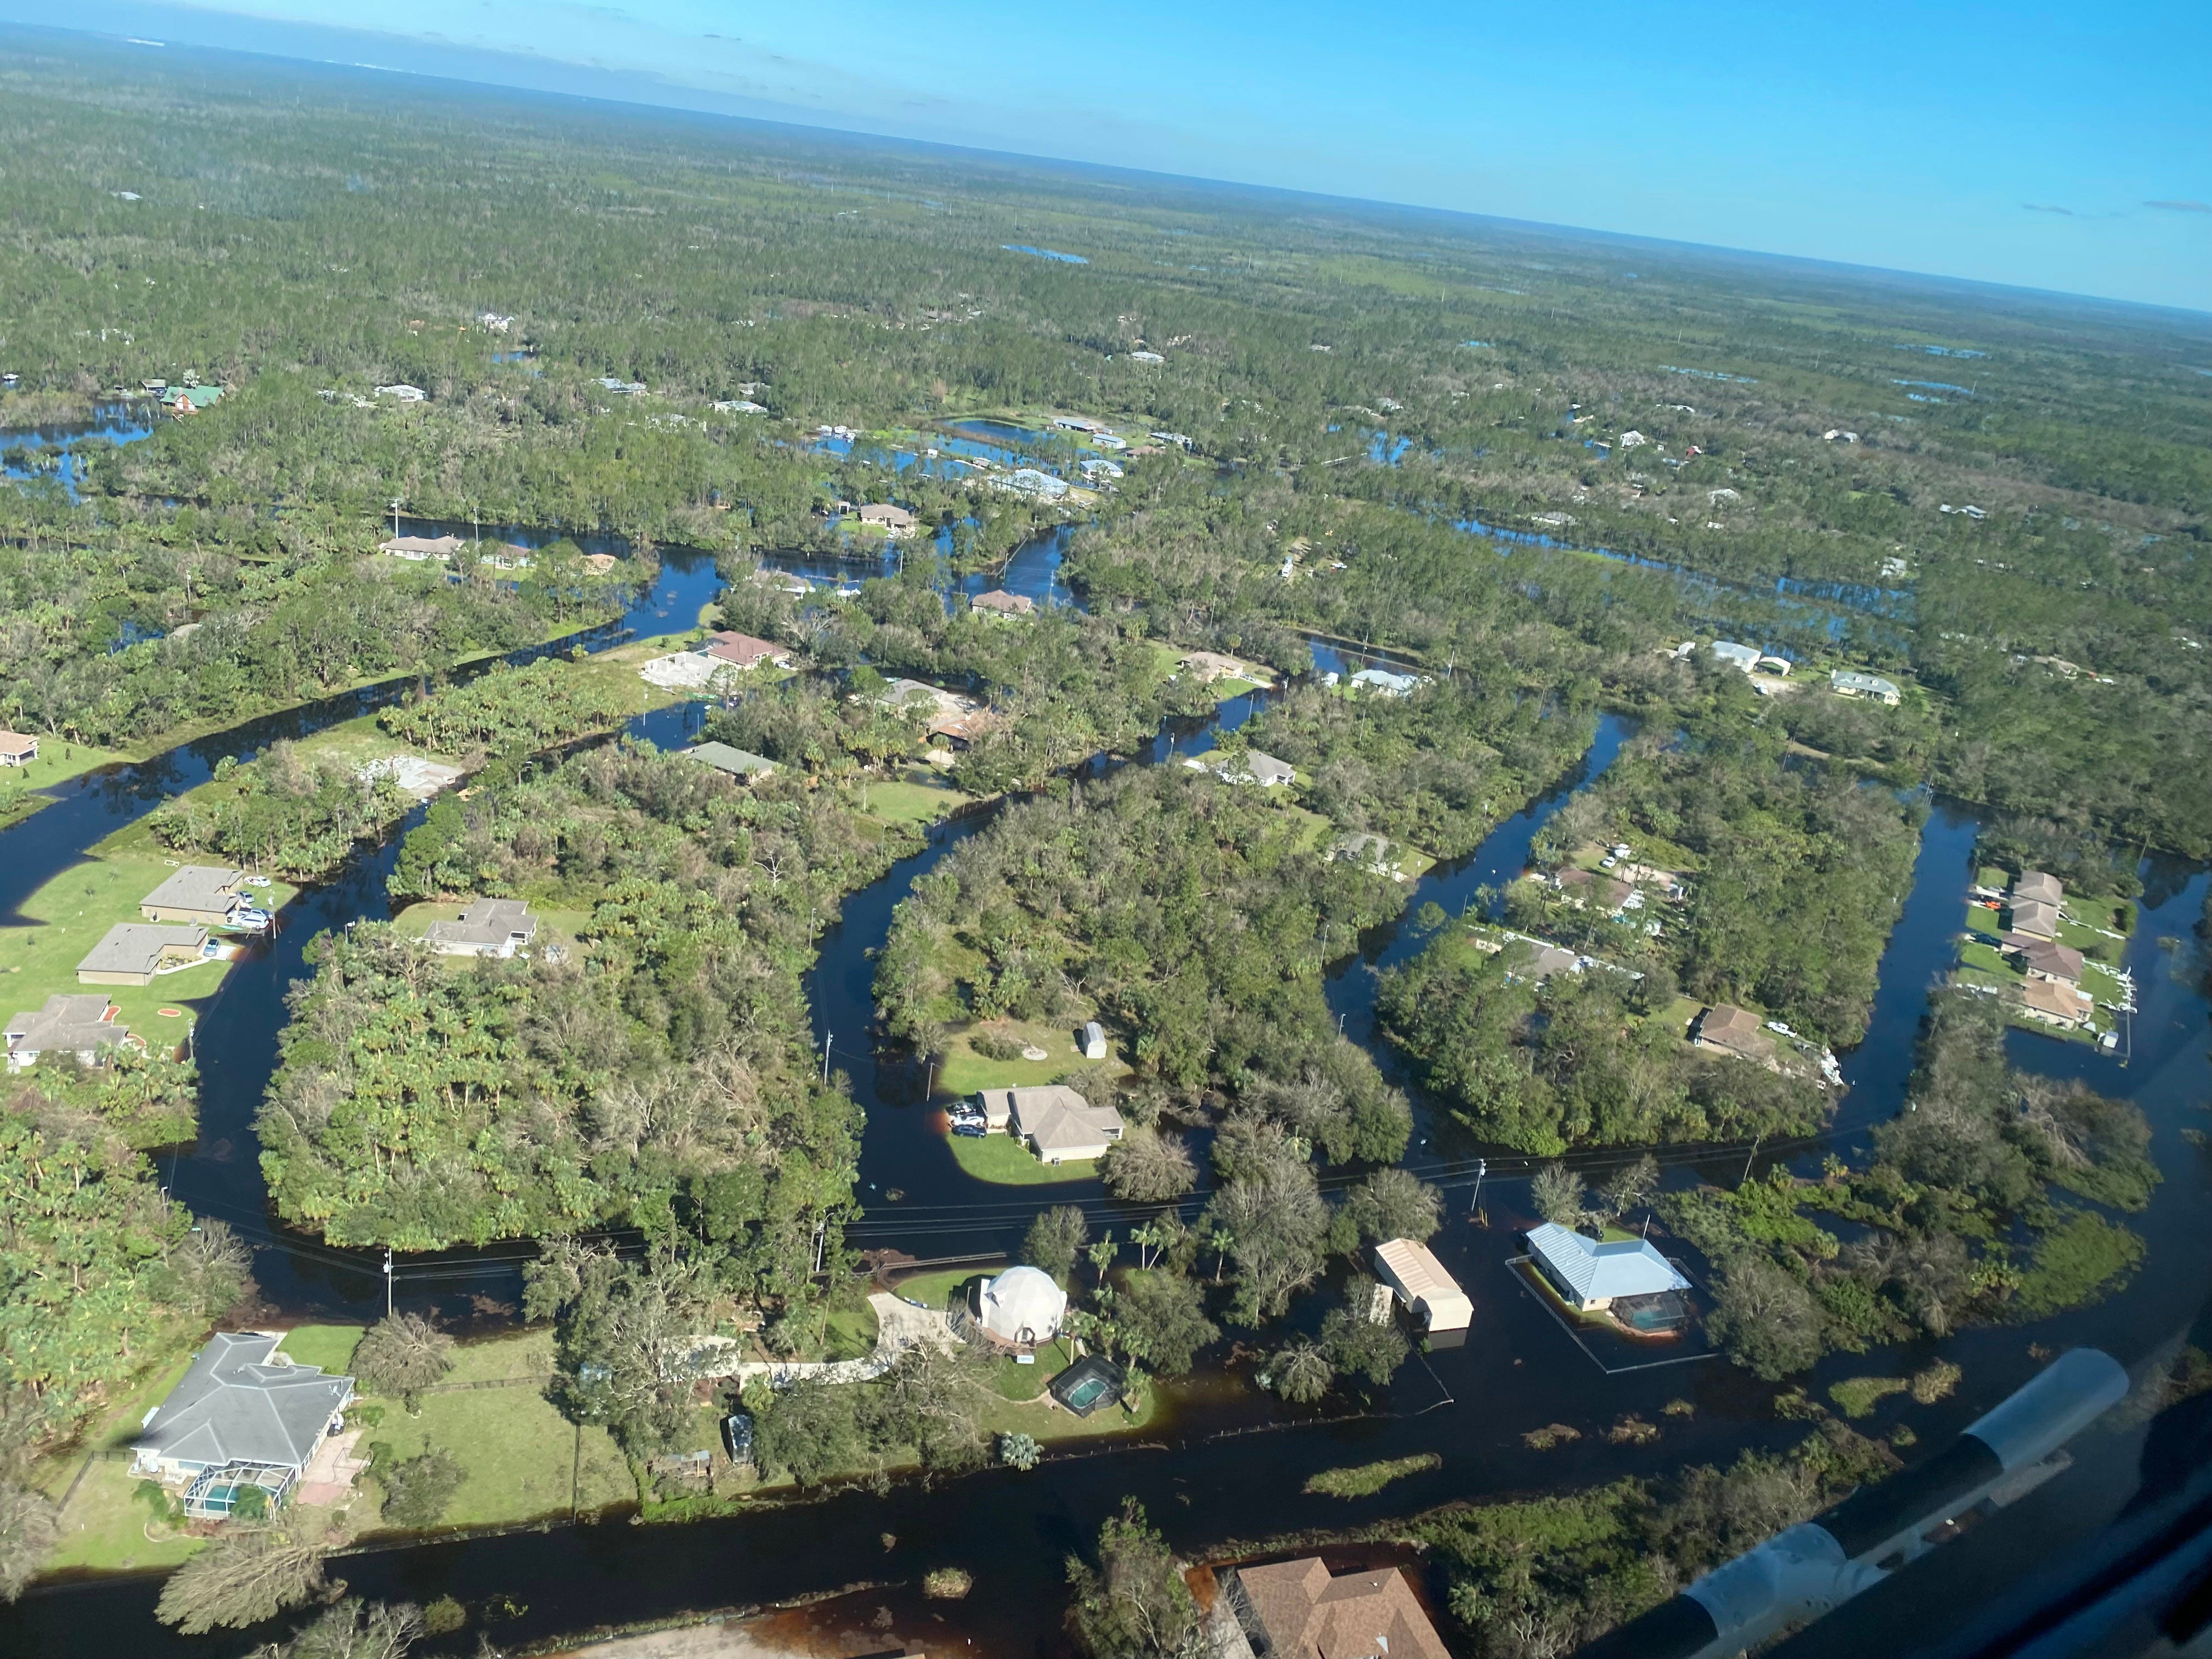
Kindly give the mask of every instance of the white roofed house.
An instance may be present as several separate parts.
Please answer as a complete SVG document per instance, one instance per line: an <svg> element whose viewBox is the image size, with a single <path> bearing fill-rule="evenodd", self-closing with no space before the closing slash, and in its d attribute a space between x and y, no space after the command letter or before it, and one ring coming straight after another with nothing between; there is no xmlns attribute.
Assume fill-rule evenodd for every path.
<svg viewBox="0 0 2212 1659"><path fill-rule="evenodd" d="M1372 1253L1377 1274L1409 1310L1419 1316L1431 1335L1465 1331L1472 1322L1472 1302L1425 1243L1401 1237L1377 1244Z"/></svg>
<svg viewBox="0 0 2212 1659"><path fill-rule="evenodd" d="M457 920L434 921L425 932L425 940L438 954L510 958L531 944L538 927L538 919L530 915L526 902L501 899L478 899L464 909Z"/></svg>
<svg viewBox="0 0 2212 1659"><path fill-rule="evenodd" d="M1880 702L1887 706L1897 706L1900 701L1900 690L1893 681L1882 677L1856 670L1834 670L1830 674L1831 690L1838 696L1853 699L1864 698Z"/></svg>
<svg viewBox="0 0 2212 1659"><path fill-rule="evenodd" d="M1747 675L1756 667L1763 653L1755 647L1733 641L1717 641L1710 647L1711 654L1717 659Z"/></svg>
<svg viewBox="0 0 2212 1659"><path fill-rule="evenodd" d="M1235 784L1255 784L1264 788L1279 787L1295 781L1295 769L1286 763L1254 749L1237 757L1215 750L1186 759L1183 765L1189 769L1210 772L1224 781Z"/></svg>
<svg viewBox="0 0 2212 1659"><path fill-rule="evenodd" d="M1396 672L1376 667L1360 669L1350 677L1352 684L1382 696L1396 698L1408 696L1425 682L1422 676Z"/></svg>
<svg viewBox="0 0 2212 1659"><path fill-rule="evenodd" d="M1051 1341L1059 1333L1066 1314L1067 1295L1042 1269L1030 1266L1014 1266L971 1290L968 1314L970 1326L992 1346L1028 1352Z"/></svg>

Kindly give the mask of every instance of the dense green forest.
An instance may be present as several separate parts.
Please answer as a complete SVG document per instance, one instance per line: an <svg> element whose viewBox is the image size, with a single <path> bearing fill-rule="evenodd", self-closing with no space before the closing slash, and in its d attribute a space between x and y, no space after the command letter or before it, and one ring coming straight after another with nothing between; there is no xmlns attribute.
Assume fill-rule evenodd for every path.
<svg viewBox="0 0 2212 1659"><path fill-rule="evenodd" d="M404 843L392 886L396 896L479 894L526 898L547 917L548 933L529 959L443 961L392 925L366 925L315 945L316 976L295 991L280 1068L259 1119L264 1165L280 1214L338 1242L430 1248L449 1241L558 1234L616 1221L662 1233L680 1222L727 1250L744 1284L803 1296L817 1221L834 1226L849 1207L854 1106L814 1065L799 979L817 925L830 918L842 895L876 874L906 843L858 820L829 792L741 789L708 768L626 746L589 750L540 775L483 775L469 801L441 800Z"/></svg>

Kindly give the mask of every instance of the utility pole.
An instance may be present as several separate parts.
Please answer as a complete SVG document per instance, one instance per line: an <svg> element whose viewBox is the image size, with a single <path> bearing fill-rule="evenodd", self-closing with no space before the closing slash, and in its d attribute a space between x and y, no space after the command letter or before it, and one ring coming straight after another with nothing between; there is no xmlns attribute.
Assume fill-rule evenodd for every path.
<svg viewBox="0 0 2212 1659"><path fill-rule="evenodd" d="M1480 1200L1482 1182L1486 1172L1486 1159L1478 1158L1477 1181L1471 1202L1470 1218L1478 1218L1481 1213Z"/></svg>
<svg viewBox="0 0 2212 1659"><path fill-rule="evenodd" d="M393 536L396 540L399 535L399 511L403 499L396 497L392 499L389 504L392 514L393 529Z"/></svg>
<svg viewBox="0 0 2212 1659"><path fill-rule="evenodd" d="M823 1048L822 1079L826 1084L829 1079L831 1038L830 1034L825 1030Z"/></svg>
<svg viewBox="0 0 2212 1659"><path fill-rule="evenodd" d="M387 1246L385 1252L383 1272L386 1279L387 1293L387 1319L392 1316L393 1310L393 1265L391 1248Z"/></svg>
<svg viewBox="0 0 2212 1659"><path fill-rule="evenodd" d="M1763 1133L1755 1138L1747 1157L1741 1184L1749 1181L1753 1163L1763 1138Z"/></svg>

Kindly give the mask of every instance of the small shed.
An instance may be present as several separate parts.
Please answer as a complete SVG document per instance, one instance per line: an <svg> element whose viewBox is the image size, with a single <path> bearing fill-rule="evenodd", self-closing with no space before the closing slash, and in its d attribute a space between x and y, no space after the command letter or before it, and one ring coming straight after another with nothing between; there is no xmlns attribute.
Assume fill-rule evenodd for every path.
<svg viewBox="0 0 2212 1659"><path fill-rule="evenodd" d="M1108 1041L1101 1024L1096 1020L1085 1022L1079 1034L1083 1058L1090 1061L1103 1061L1109 1056Z"/></svg>
<svg viewBox="0 0 2212 1659"><path fill-rule="evenodd" d="M1377 1274L1410 1311L1420 1316L1431 1333L1463 1332L1472 1324L1472 1301L1425 1243L1402 1237L1376 1244L1372 1255Z"/></svg>

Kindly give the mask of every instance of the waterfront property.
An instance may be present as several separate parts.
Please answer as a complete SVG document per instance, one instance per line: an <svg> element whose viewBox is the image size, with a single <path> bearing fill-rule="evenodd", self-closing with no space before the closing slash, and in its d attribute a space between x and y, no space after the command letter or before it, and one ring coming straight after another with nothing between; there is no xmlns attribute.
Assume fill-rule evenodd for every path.
<svg viewBox="0 0 2212 1659"><path fill-rule="evenodd" d="M1214 750L1185 759L1183 765L1189 769L1210 772L1225 782L1269 788L1283 787L1295 781L1295 769L1285 762L1254 750L1237 757Z"/></svg>
<svg viewBox="0 0 2212 1659"><path fill-rule="evenodd" d="M2061 920L2058 904L2034 899L2023 899L2015 896L2008 902L2006 919L2010 933L2033 939L2055 940Z"/></svg>
<svg viewBox="0 0 2212 1659"><path fill-rule="evenodd" d="M1052 1341L1058 1335L1066 1315L1067 1295L1048 1273L1033 1266L1014 1266L991 1279L976 1281L969 1291L968 1327L992 1347L1029 1352Z"/></svg>
<svg viewBox="0 0 2212 1659"><path fill-rule="evenodd" d="M1226 1603L1239 1629L1225 1645L1267 1659L1449 1659L1449 1654L1401 1570L1395 1567L1333 1575L1322 1558L1310 1557L1285 1563L1231 1570L1220 1575Z"/></svg>
<svg viewBox="0 0 2212 1659"><path fill-rule="evenodd" d="M51 994L40 1010L20 1012L10 1017L5 1027L6 1061L9 1071L24 1069L47 1054L72 1054L80 1064L89 1066L105 1063L108 1051L129 1037L129 1028L116 1022L117 1009L106 994Z"/></svg>
<svg viewBox="0 0 2212 1659"><path fill-rule="evenodd" d="M747 785L775 774L776 764L763 757L717 741L708 741L680 752L686 757L718 770Z"/></svg>
<svg viewBox="0 0 2212 1659"><path fill-rule="evenodd" d="M1775 1040L1764 1030L1759 1016L1752 1011L1731 1005L1715 1005L1704 1010L1693 1024L1690 1038L1696 1047L1773 1066L1778 1064Z"/></svg>
<svg viewBox="0 0 2212 1659"><path fill-rule="evenodd" d="M76 977L82 984L146 986L157 975L210 958L214 949L204 927L198 926L121 923L112 926L76 968Z"/></svg>
<svg viewBox="0 0 2212 1659"><path fill-rule="evenodd" d="M881 528L890 538L901 538L913 535L917 522L914 514L892 503L863 505L859 508L856 515L860 523Z"/></svg>
<svg viewBox="0 0 2212 1659"><path fill-rule="evenodd" d="M1026 596L1012 593L1001 588L976 595L971 602L971 609L976 612L1001 618L1024 617L1032 615L1036 608L1034 601Z"/></svg>
<svg viewBox="0 0 2212 1659"><path fill-rule="evenodd" d="M1205 684L1223 679L1257 680L1258 676L1249 666L1235 658L1214 652L1200 650L1184 654L1177 661L1178 671L1195 674Z"/></svg>
<svg viewBox="0 0 2212 1659"><path fill-rule="evenodd" d="M1097 1353L1087 1354L1054 1376L1048 1387L1054 1400L1079 1418L1085 1418L1121 1397L1127 1385L1127 1375L1123 1367Z"/></svg>
<svg viewBox="0 0 2212 1659"><path fill-rule="evenodd" d="M241 914L258 908L244 890L244 872L237 868L188 865L180 866L141 901L140 912L149 922L192 924L206 928L239 927Z"/></svg>
<svg viewBox="0 0 2212 1659"><path fill-rule="evenodd" d="M2074 1030L2091 1026L2094 1014L2094 1000L2075 985L2054 978L2030 975L2020 988L2020 1010L2028 1019L2063 1030Z"/></svg>
<svg viewBox="0 0 2212 1659"><path fill-rule="evenodd" d="M2002 943L2014 962L2031 980L2050 980L2075 988L2080 984L2087 962L2082 952L2052 940L2009 933Z"/></svg>
<svg viewBox="0 0 2212 1659"><path fill-rule="evenodd" d="M456 920L431 922L424 934L425 941L440 955L510 958L531 945L539 925L525 902L502 899L479 899L462 911Z"/></svg>
<svg viewBox="0 0 2212 1659"><path fill-rule="evenodd" d="M1678 1328L1687 1321L1687 1311L1680 1293L1689 1288L1689 1281L1645 1238L1629 1237L1601 1241L1553 1223L1542 1223L1526 1235L1532 1261L1551 1290L1577 1313L1603 1315L1634 1331L1650 1334Z"/></svg>
<svg viewBox="0 0 2212 1659"><path fill-rule="evenodd" d="M1421 676L1401 673L1369 666L1351 675L1350 685L1389 697L1401 698L1409 696L1425 682Z"/></svg>
<svg viewBox="0 0 2212 1659"><path fill-rule="evenodd" d="M1624 908L1634 890L1628 884L1608 875L1571 866L1561 871L1557 878L1560 890L1581 908L1594 908L1605 915L1617 915Z"/></svg>
<svg viewBox="0 0 2212 1659"><path fill-rule="evenodd" d="M280 1352L281 1336L249 1332L214 1334L168 1398L148 1414L135 1444L134 1474L184 1486L185 1512L196 1518L221 1518L231 1512L246 1486L258 1486L274 1501L292 1489L325 1439L341 1431L343 1411L354 1397L353 1378L293 1364Z"/></svg>
<svg viewBox="0 0 2212 1659"><path fill-rule="evenodd" d="M2011 884L2010 893L2014 902L2033 902L2048 904L2055 908L2063 905L2064 886L2056 877L2039 870L2025 870Z"/></svg>
<svg viewBox="0 0 2212 1659"><path fill-rule="evenodd" d="M1747 675L1751 674L1758 664L1763 653L1755 647L1729 641L1717 641L1709 647L1713 657Z"/></svg>
<svg viewBox="0 0 2212 1659"><path fill-rule="evenodd" d="M1334 839L1325 855L1331 861L1345 860L1370 872L1399 880L1407 878L1401 860L1388 838L1368 830L1343 834Z"/></svg>
<svg viewBox="0 0 2212 1659"><path fill-rule="evenodd" d="M1041 1161L1048 1164L1096 1159L1122 1138L1126 1129L1120 1114L1111 1106L1095 1106L1073 1089L1059 1084L1038 1088L1018 1088L1005 1091L1013 1134L1030 1146ZM1001 1091L986 1091L986 1113L992 1111L988 1096Z"/></svg>
<svg viewBox="0 0 2212 1659"><path fill-rule="evenodd" d="M1883 677L1854 670L1834 670L1830 676L1831 689L1837 696L1854 699L1870 699L1893 707L1900 702L1900 689L1892 681Z"/></svg>
<svg viewBox="0 0 2212 1659"><path fill-rule="evenodd" d="M1472 1323L1472 1301L1425 1243L1403 1237L1378 1243L1371 1253L1377 1275L1409 1311L1419 1316L1431 1336L1465 1332Z"/></svg>
<svg viewBox="0 0 2212 1659"><path fill-rule="evenodd" d="M39 739L34 736L0 731L0 765L21 767L36 760L39 755Z"/></svg>
<svg viewBox="0 0 2212 1659"><path fill-rule="evenodd" d="M725 629L711 634L703 648L704 654L714 660L749 671L764 662L782 669L791 666L792 656L789 648L736 631Z"/></svg>
<svg viewBox="0 0 2212 1659"><path fill-rule="evenodd" d="M388 556L415 562L449 562L467 549L468 543L458 535L446 534L435 537L394 536L379 544L379 551Z"/></svg>

